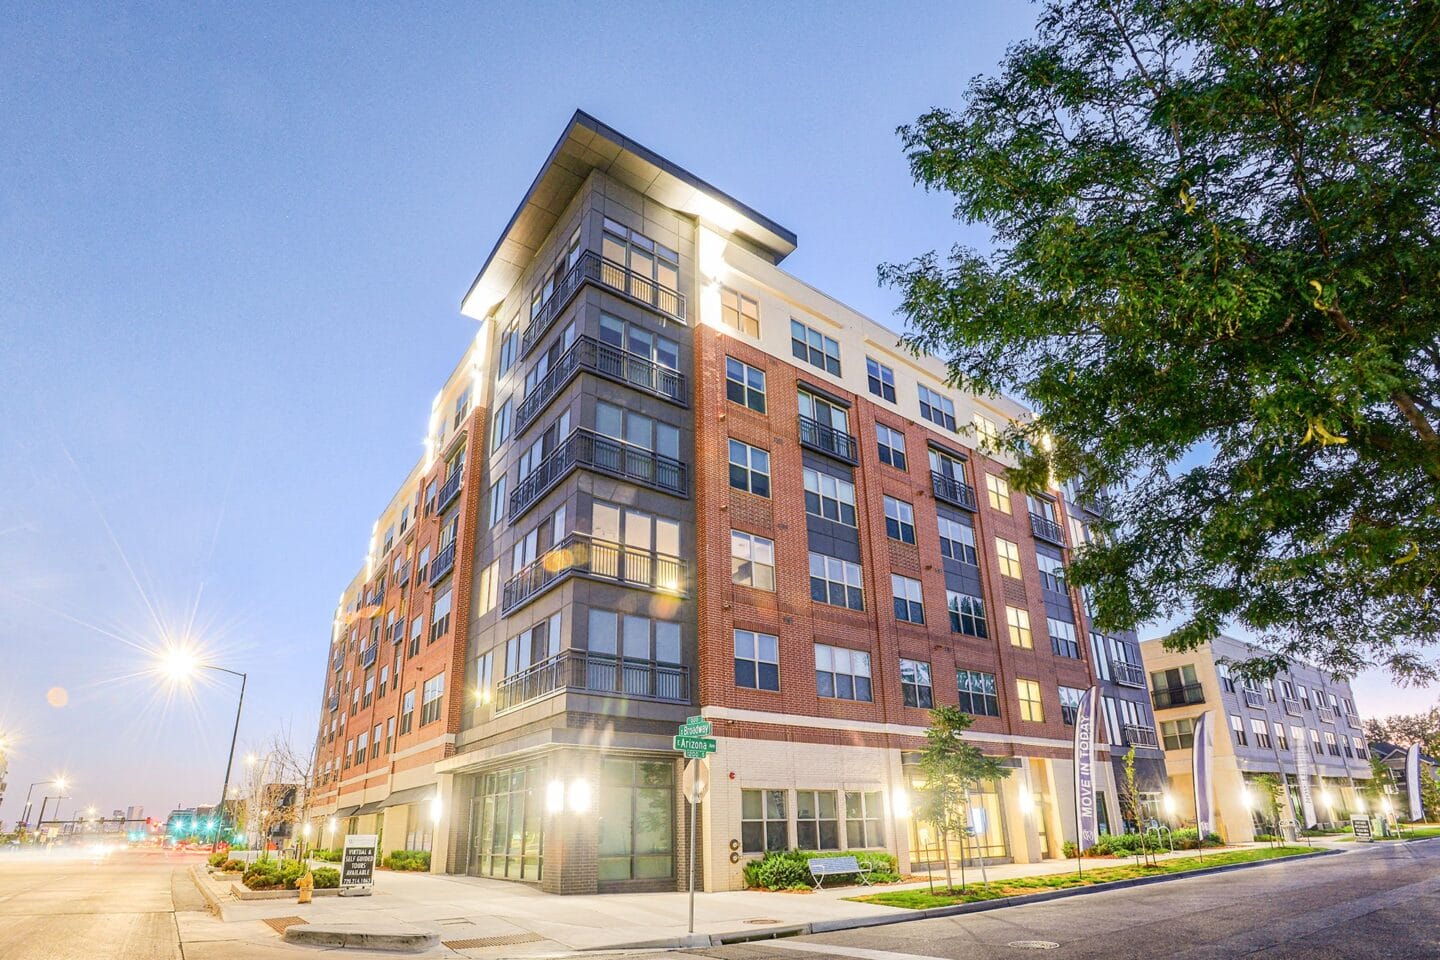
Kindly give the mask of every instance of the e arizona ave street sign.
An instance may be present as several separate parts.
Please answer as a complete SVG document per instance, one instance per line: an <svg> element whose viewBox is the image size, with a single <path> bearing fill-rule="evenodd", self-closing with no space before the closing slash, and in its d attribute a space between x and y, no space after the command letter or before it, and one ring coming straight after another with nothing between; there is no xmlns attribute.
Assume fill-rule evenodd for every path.
<svg viewBox="0 0 1440 960"><path fill-rule="evenodd" d="M711 724L698 715L687 719L679 728L677 734L672 740L673 749L682 753L687 759L702 759L717 750L716 741L710 735L713 731Z"/></svg>

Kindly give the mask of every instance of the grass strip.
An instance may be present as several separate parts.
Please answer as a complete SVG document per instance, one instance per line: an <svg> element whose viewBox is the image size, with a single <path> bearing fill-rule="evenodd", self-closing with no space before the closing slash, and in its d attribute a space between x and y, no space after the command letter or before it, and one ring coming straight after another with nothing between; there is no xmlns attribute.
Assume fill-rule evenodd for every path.
<svg viewBox="0 0 1440 960"><path fill-rule="evenodd" d="M1073 872L994 881L988 884L974 883L963 888L938 889L933 895L928 889L898 890L848 898L855 901L918 910L1011 897L1058 889L1093 886L1137 878L1182 873L1219 866L1276 859L1316 852L1311 848L1296 846L1256 848L1160 861L1156 866L1125 865L1111 866L1086 866L1082 877Z"/></svg>

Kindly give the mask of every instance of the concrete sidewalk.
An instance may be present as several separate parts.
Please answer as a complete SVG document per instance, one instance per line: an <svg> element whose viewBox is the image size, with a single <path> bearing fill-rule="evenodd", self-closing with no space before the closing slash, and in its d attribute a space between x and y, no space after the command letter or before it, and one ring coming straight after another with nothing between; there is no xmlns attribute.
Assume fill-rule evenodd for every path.
<svg viewBox="0 0 1440 960"><path fill-rule="evenodd" d="M695 937L686 935L688 900L686 893L613 894L559 897L522 884L474 877L377 871L374 892L370 897L328 897L300 907L295 900L241 902L228 897L228 887L202 875L200 881L218 902L221 917L192 914L181 931L187 958L204 958L203 944L220 940L247 941L261 955L273 951L290 955L310 949L286 945L267 920L298 917L315 924L363 924L381 927L407 926L438 932L443 945L419 956L522 956L637 946L674 947L709 945L712 937L763 936L771 932L818 923L908 914L912 911L846 900L869 891L926 888L928 880L866 888L851 885L811 893L747 891L696 894ZM1032 864L991 866L986 870L991 881L1074 872L1076 862L1053 860ZM1133 859L1086 860L1087 868L1126 863ZM967 866L964 879L972 884L981 880L978 868ZM1173 856L1191 856L1195 851L1177 851ZM944 884L944 874L935 874L935 884Z"/></svg>

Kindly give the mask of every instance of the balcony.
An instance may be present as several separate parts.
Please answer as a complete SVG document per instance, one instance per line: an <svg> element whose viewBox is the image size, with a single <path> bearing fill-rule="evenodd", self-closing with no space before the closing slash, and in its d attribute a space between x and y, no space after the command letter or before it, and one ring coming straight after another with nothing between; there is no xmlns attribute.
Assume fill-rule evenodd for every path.
<svg viewBox="0 0 1440 960"><path fill-rule="evenodd" d="M378 643L373 643L361 652L359 665L363 669L373 665L378 655Z"/></svg>
<svg viewBox="0 0 1440 960"><path fill-rule="evenodd" d="M1331 707L1317 707L1316 713L1320 721L1326 723L1335 724L1336 718L1335 712Z"/></svg>
<svg viewBox="0 0 1440 960"><path fill-rule="evenodd" d="M1180 686L1161 688L1152 691L1152 699L1155 709L1161 709L1204 703L1203 686L1197 683Z"/></svg>
<svg viewBox="0 0 1440 960"><path fill-rule="evenodd" d="M411 564L406 560L395 574L395 582L398 587L403 587L409 584L411 573Z"/></svg>
<svg viewBox="0 0 1440 960"><path fill-rule="evenodd" d="M337 711L339 706L340 701L338 693L330 696L327 703L328 711L333 712Z"/></svg>
<svg viewBox="0 0 1440 960"><path fill-rule="evenodd" d="M532 388L515 412L515 432L520 434L533 422L567 383L582 370L625 384L660 398L681 405L688 404L684 377L679 372L609 344L585 336L578 339L551 367L545 376Z"/></svg>
<svg viewBox="0 0 1440 960"><path fill-rule="evenodd" d="M439 582L442 578L450 573L454 566L456 551L456 540L451 540L436 556L430 565L429 578L432 586Z"/></svg>
<svg viewBox="0 0 1440 960"><path fill-rule="evenodd" d="M1145 688L1145 673L1141 666L1124 661L1112 661L1112 672L1117 684L1124 686L1141 689Z"/></svg>
<svg viewBox="0 0 1440 960"><path fill-rule="evenodd" d="M1302 716L1301 705L1297 698L1282 698L1281 702L1286 713L1291 716L1296 717Z"/></svg>
<svg viewBox="0 0 1440 960"><path fill-rule="evenodd" d="M457 497L461 488L463 477L463 471L456 471L447 478L437 494L435 509L437 513L446 509Z"/></svg>
<svg viewBox="0 0 1440 960"><path fill-rule="evenodd" d="M500 713L566 690L574 690L674 703L689 703L688 668L579 650L566 650L554 656L500 681L495 689L495 711Z"/></svg>
<svg viewBox="0 0 1440 960"><path fill-rule="evenodd" d="M405 619L403 619L392 626L390 638L392 644L398 644L402 642L404 638Z"/></svg>
<svg viewBox="0 0 1440 960"><path fill-rule="evenodd" d="M1245 703L1248 707L1259 709L1263 709L1265 702L1264 695L1259 691L1245 686L1242 690Z"/></svg>
<svg viewBox="0 0 1440 960"><path fill-rule="evenodd" d="M1345 717L1347 725L1352 728L1358 730L1362 729L1360 718L1354 714L1346 714Z"/></svg>
<svg viewBox="0 0 1440 960"><path fill-rule="evenodd" d="M931 471L933 493L936 498L971 512L976 511L976 500L974 488L965 482L940 472Z"/></svg>
<svg viewBox="0 0 1440 960"><path fill-rule="evenodd" d="M1124 724L1122 728L1123 737L1127 745L1143 747L1157 747L1158 743L1155 727L1133 724Z"/></svg>
<svg viewBox="0 0 1440 960"><path fill-rule="evenodd" d="M605 259L593 251L586 251L560 281L527 326L522 336L521 353L525 356L538 344L573 297L585 283L594 283L627 297L681 324L686 323L686 301L683 295L619 264Z"/></svg>
<svg viewBox="0 0 1440 960"><path fill-rule="evenodd" d="M855 438L846 432L823 424L809 417L799 416L800 444L818 452L826 454L852 464L858 464L858 450Z"/></svg>
<svg viewBox="0 0 1440 960"><path fill-rule="evenodd" d="M688 469L685 463L652 451L601 435L584 428L577 428L519 484L510 497L508 519L512 522L522 515L550 489L572 470L582 468L638 483L683 497L688 491Z"/></svg>
<svg viewBox="0 0 1440 960"><path fill-rule="evenodd" d="M370 596L365 605L371 607L377 607L384 603L385 593L383 587Z"/></svg>
<svg viewBox="0 0 1440 960"><path fill-rule="evenodd" d="M1031 513L1030 517L1032 532L1035 537L1045 540L1059 546L1065 546L1065 542L1063 530L1059 523L1049 518L1039 514Z"/></svg>
<svg viewBox="0 0 1440 960"><path fill-rule="evenodd" d="M564 578L575 575L605 580L665 593L684 595L687 589L688 567L684 560L670 555L638 550L608 541L594 539L584 533L573 533L538 559L524 567L504 585L502 593L502 613L507 615Z"/></svg>

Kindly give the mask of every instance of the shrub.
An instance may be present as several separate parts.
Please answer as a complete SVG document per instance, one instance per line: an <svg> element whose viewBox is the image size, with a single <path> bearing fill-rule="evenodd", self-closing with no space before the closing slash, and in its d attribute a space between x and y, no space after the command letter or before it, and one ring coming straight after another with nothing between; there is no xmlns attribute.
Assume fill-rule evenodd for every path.
<svg viewBox="0 0 1440 960"><path fill-rule="evenodd" d="M329 889L338 888L340 881L340 872L334 868L322 867L312 871L315 889Z"/></svg>
<svg viewBox="0 0 1440 960"><path fill-rule="evenodd" d="M431 853L426 851L398 850L391 852L385 859L382 865L389 869L400 871L429 871L431 863Z"/></svg>
<svg viewBox="0 0 1440 960"><path fill-rule="evenodd" d="M295 889L299 879L304 873L304 865L296 861L259 860L245 868L243 881L247 887L253 890L286 889Z"/></svg>
<svg viewBox="0 0 1440 960"><path fill-rule="evenodd" d="M229 859L229 855L228 851L218 851L210 855L207 859L209 866L213 868L219 868Z"/></svg>
<svg viewBox="0 0 1440 960"><path fill-rule="evenodd" d="M312 852L313 858L326 862L337 863L341 861L343 857L343 851L338 849L333 850L327 849L318 849Z"/></svg>
<svg viewBox="0 0 1440 960"><path fill-rule="evenodd" d="M220 868L222 872L234 872L243 873L247 867L244 861L236 859L227 859Z"/></svg>
<svg viewBox="0 0 1440 960"><path fill-rule="evenodd" d="M775 890L811 888L814 882L808 868L809 859L815 858L854 855L859 863L871 866L868 878L871 882L892 882L898 880L895 856L881 851L846 851L842 852L788 850L767 852L762 858L746 863L742 869L747 887ZM826 882L847 883L859 882L856 874L838 874L826 877Z"/></svg>
<svg viewBox="0 0 1440 960"><path fill-rule="evenodd" d="M1141 852L1142 834L1100 834L1096 843L1083 854L1087 857L1138 856ZM1171 839L1176 850L1198 848L1196 829L1185 829L1172 832ZM1072 858L1076 857L1076 847L1072 841L1065 841L1062 846L1063 857ZM1206 834L1205 845L1217 846L1223 843L1217 834L1211 832ZM1144 837L1146 847L1152 852L1157 852L1154 837ZM1162 842L1160 850L1168 850L1168 846Z"/></svg>

